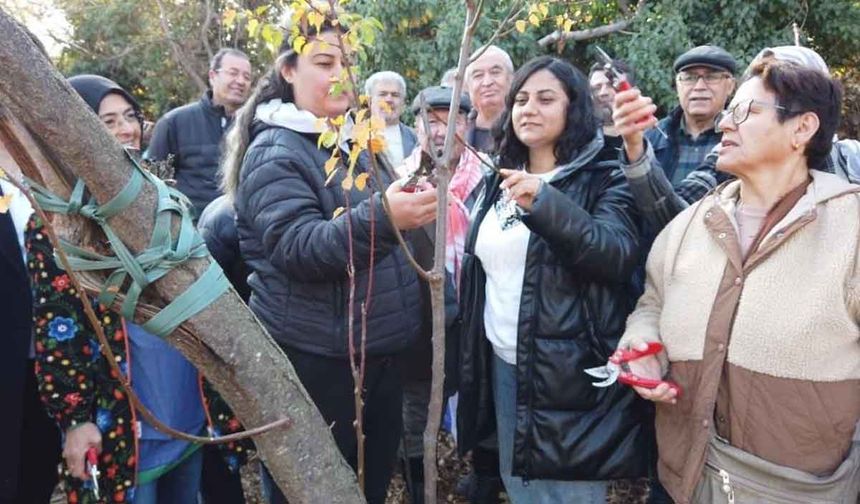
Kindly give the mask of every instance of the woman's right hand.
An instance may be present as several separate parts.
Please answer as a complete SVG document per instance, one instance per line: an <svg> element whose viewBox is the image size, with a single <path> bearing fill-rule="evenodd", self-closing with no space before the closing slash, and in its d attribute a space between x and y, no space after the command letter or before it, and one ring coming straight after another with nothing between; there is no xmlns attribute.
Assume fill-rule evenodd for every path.
<svg viewBox="0 0 860 504"><path fill-rule="evenodd" d="M659 380L663 378L662 366L656 355L649 355L634 360L627 363L632 373L640 377ZM652 389L635 386L632 387L642 398L656 402L662 402L672 404L676 404L677 400L677 395L675 389L670 388L668 384L663 383ZM629 349L644 351L648 349L648 344L640 339L634 338L629 341Z"/></svg>
<svg viewBox="0 0 860 504"><path fill-rule="evenodd" d="M615 97L613 107L613 124L617 131L622 137L627 158L631 163L641 158L644 152L644 132L656 125L657 121L654 115L657 108L650 97L643 96L638 88L633 88L626 91L618 92Z"/></svg>
<svg viewBox="0 0 860 504"><path fill-rule="evenodd" d="M69 473L74 477L84 480L90 477L86 469L86 453L90 447L95 447L96 451L100 453L102 440L101 433L97 426L91 422L86 422L84 424L70 428L66 433L63 454Z"/></svg>
<svg viewBox="0 0 860 504"><path fill-rule="evenodd" d="M401 230L409 230L421 227L435 220L436 214L437 195L435 189L416 192L408 192L403 190L401 181L394 181L385 192L389 205L389 211L395 226Z"/></svg>

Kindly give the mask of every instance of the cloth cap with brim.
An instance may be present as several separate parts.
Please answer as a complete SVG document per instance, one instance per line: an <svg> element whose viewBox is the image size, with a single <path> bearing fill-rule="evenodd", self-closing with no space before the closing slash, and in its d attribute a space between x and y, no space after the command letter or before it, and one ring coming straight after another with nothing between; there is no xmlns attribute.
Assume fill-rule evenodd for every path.
<svg viewBox="0 0 860 504"><path fill-rule="evenodd" d="M771 56L780 61L787 61L802 67L820 71L826 74L830 74L829 68L821 56L815 51L806 47L798 46L776 46L778 47L767 48L761 51L752 61L756 61L767 56Z"/></svg>
<svg viewBox="0 0 860 504"><path fill-rule="evenodd" d="M673 68L676 73L692 67L701 66L726 71L732 74L736 72L737 64L735 58L723 48L716 46L705 45L696 47L686 52L677 58L674 63Z"/></svg>
<svg viewBox="0 0 860 504"><path fill-rule="evenodd" d="M70 77L67 81L97 115L102 100L109 94L114 93L121 95L131 104L135 111L141 111L140 106L136 100L126 91L115 82L102 76L85 74Z"/></svg>
<svg viewBox="0 0 860 504"><path fill-rule="evenodd" d="M453 97L453 89L449 87L434 86L426 88L420 92L418 94L413 101L412 106L413 113L417 115L420 111L422 104L422 97L429 109L450 109ZM459 104L459 110L467 115L471 109L471 104L469 96L462 92Z"/></svg>

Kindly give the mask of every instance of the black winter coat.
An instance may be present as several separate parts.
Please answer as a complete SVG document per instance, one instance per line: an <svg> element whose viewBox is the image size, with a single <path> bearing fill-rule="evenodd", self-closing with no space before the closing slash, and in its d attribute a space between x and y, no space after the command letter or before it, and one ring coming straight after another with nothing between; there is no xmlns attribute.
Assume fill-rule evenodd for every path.
<svg viewBox="0 0 860 504"><path fill-rule="evenodd" d="M627 287L638 256L638 228L632 197L612 153L596 157L603 139L599 136L572 162L541 188L530 212L523 215L523 222L532 232L528 245L519 315L517 351L517 412L512 472L525 479L602 480L648 476L656 455L653 431L653 408L628 387L618 384L605 388L592 387L593 379L582 370L606 363L621 336L634 302ZM460 449L465 452L495 430L490 368L494 350L485 335L483 320L486 276L479 259L473 254L480 224L499 196L501 179L494 174L487 179L485 192L466 242L461 297L462 329L458 422Z"/></svg>
<svg viewBox="0 0 860 504"><path fill-rule="evenodd" d="M351 223L356 273L354 335L357 349L361 333L361 305L366 299L371 251L374 249L373 288L367 321L367 355L382 355L398 353L408 347L418 333L420 321L419 284L417 274L408 263L384 212L379 189L371 181L363 192L353 188L349 193L351 211L333 217L336 210L347 205L341 185L343 170L326 186L324 166L331 152L317 148L317 135L300 133L289 129L258 123L253 132L251 143L245 155L235 202L241 253L252 271L248 281L252 291L249 305L275 339L282 345L318 355L340 358L348 357L347 323L349 286L347 271L349 260L349 229ZM366 171L366 161L361 158L356 167L356 174ZM371 247L371 215L375 224L375 247Z"/></svg>
<svg viewBox="0 0 860 504"><path fill-rule="evenodd" d="M250 272L240 253L238 234L235 221L235 212L232 201L226 195L222 195L211 202L204 210L199 219L197 226L200 233L203 238L212 257L224 271L228 279L241 298L247 303L250 296L250 289L246 280Z"/></svg>
<svg viewBox="0 0 860 504"><path fill-rule="evenodd" d="M156 161L165 160L171 153L174 157L176 188L187 196L194 206L195 217L199 217L206 205L220 195L218 170L221 151L220 145L223 134L231 124L231 119L226 116L223 107L215 105L212 101L211 91L207 91L197 102L188 104L170 111L157 122L145 158Z"/></svg>

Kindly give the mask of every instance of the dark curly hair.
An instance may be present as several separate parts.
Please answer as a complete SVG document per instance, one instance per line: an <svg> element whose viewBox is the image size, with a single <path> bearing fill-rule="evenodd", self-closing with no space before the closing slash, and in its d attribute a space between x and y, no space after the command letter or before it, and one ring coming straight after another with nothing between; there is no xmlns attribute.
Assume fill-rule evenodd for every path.
<svg viewBox="0 0 860 504"><path fill-rule="evenodd" d="M599 128L599 123L594 112L588 81L582 72L566 61L550 56L541 56L528 61L514 74L512 85L505 101L506 107L505 111L493 127L493 134L496 144L500 166L514 168L524 165L529 160L528 149L516 136L512 121L512 112L516 95L531 76L535 73L545 69L549 71L560 81L569 101L566 117L565 128L554 149L557 164L564 164L572 160L579 149L590 142L595 136Z"/></svg>

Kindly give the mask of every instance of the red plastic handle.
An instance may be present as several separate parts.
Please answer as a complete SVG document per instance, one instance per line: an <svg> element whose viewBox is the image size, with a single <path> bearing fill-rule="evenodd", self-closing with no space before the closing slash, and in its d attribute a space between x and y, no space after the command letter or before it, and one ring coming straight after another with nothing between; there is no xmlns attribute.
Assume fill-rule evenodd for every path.
<svg viewBox="0 0 860 504"><path fill-rule="evenodd" d="M663 345L658 342L649 342L646 350L628 349L617 349L614 354L609 358L610 362L619 365L623 363L638 359L645 356L654 355L662 351L663 351Z"/></svg>
<svg viewBox="0 0 860 504"><path fill-rule="evenodd" d="M664 383L668 385L670 389L675 391L676 397L680 397L682 392L680 387L674 382L656 379L652 379L640 377L632 373L626 372L621 372L618 377L618 381L627 385L641 387L649 389L653 389Z"/></svg>
<svg viewBox="0 0 860 504"><path fill-rule="evenodd" d="M98 462L98 454L96 448L92 447L87 450L86 455L86 459L88 463L92 466L96 466Z"/></svg>
<svg viewBox="0 0 860 504"><path fill-rule="evenodd" d="M620 92L629 90L633 87L625 78L621 78L615 83L615 87L616 91ZM643 123L647 122L653 118L653 114L647 118L638 122Z"/></svg>

